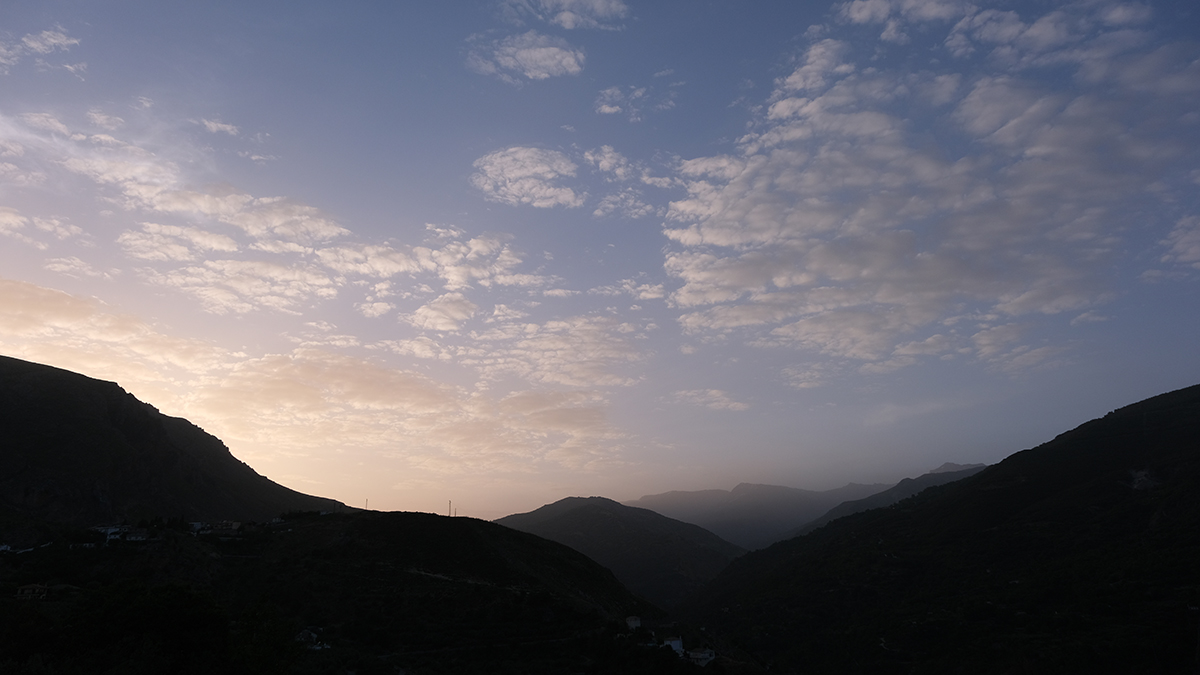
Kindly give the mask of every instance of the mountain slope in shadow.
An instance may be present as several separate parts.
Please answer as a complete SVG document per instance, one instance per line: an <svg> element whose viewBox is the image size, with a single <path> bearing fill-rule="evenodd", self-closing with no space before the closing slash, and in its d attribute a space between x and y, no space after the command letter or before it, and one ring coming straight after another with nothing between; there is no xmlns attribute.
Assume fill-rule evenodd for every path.
<svg viewBox="0 0 1200 675"><path fill-rule="evenodd" d="M742 645L781 672L1190 672L1195 669L1200 587L1200 385L1124 407L1030 450L1019 452L969 478L930 489L890 507L861 512L832 522L820 529L737 559L693 603L691 616L732 644Z"/></svg>
<svg viewBox="0 0 1200 675"><path fill-rule="evenodd" d="M852 483L834 490L816 491L780 486L742 483L729 490L676 491L644 496L636 500L625 502L627 506L650 509L665 516L702 527L728 541L749 550L761 548L788 537L791 532L845 501L860 499L892 487L885 484L860 485Z"/></svg>
<svg viewBox="0 0 1200 675"><path fill-rule="evenodd" d="M297 492L272 482L232 456L223 443L186 420L165 416L114 384L64 370L0 356L0 510L10 520L46 521L81 526L162 517L199 521L230 520L268 520L284 512L296 510L336 510L346 508L339 502Z"/></svg>
<svg viewBox="0 0 1200 675"><path fill-rule="evenodd" d="M668 518L650 510L630 507L602 497L571 497L549 504L529 513L509 515L494 522L569 546L610 569L628 588L661 607L669 608L700 588L744 551L740 548L697 526Z"/></svg>

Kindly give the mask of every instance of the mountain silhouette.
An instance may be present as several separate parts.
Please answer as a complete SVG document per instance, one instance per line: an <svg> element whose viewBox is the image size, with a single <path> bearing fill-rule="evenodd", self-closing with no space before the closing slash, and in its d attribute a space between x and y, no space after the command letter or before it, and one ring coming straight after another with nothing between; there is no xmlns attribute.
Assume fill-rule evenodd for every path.
<svg viewBox="0 0 1200 675"><path fill-rule="evenodd" d="M971 476L987 467L983 464L968 466L947 463L938 469L914 478L905 478L893 487L865 498L841 503L820 517L792 531L788 537L806 534L837 519L866 510L886 507L918 494L927 488L945 484Z"/></svg>
<svg viewBox="0 0 1200 675"><path fill-rule="evenodd" d="M1036 448L1019 452L971 477L929 489L897 504L844 517L808 534L738 558L692 603L692 617L728 643L747 648L778 672L1193 672L1197 665L1200 583L1196 562L1200 557L1200 385L1135 403L1077 427Z"/></svg>
<svg viewBox="0 0 1200 675"><path fill-rule="evenodd" d="M276 484L233 457L222 442L186 420L165 416L114 384L64 370L0 356L0 510L8 521L44 521L81 526L163 517L197 521L232 520L268 520L287 511L344 509L338 501L306 495Z"/></svg>
<svg viewBox="0 0 1200 675"><path fill-rule="evenodd" d="M830 509L845 501L863 498L891 487L885 484L862 485L852 483L834 490L814 491L780 486L742 483L729 490L676 491L644 496L625 505L649 509L671 518L697 525L747 550L762 548L787 537L793 530L819 517Z"/></svg>
<svg viewBox="0 0 1200 675"><path fill-rule="evenodd" d="M490 522L417 513L380 513L347 508L335 501L295 492L269 481L232 456L224 444L183 419L166 417L112 383L49 367L0 356L0 672L343 673L671 673L693 668L669 649L646 649L628 635L626 616L639 615L653 625L663 612L625 588L611 571L570 547ZM88 526L118 521L128 524L102 532ZM185 521L241 521L216 523L197 530Z"/></svg>
<svg viewBox="0 0 1200 675"><path fill-rule="evenodd" d="M608 568L631 590L661 607L669 608L700 588L744 551L701 527L669 518L649 510L627 506L603 497L573 497L563 499L528 513L507 516L494 522L569 546Z"/></svg>

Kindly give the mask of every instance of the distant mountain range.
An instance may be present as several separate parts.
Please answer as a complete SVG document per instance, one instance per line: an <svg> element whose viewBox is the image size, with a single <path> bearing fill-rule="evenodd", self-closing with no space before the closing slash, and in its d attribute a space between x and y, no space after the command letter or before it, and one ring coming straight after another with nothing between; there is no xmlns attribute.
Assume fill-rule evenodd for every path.
<svg viewBox="0 0 1200 675"><path fill-rule="evenodd" d="M602 497L571 497L542 507L532 512L507 516L493 522L570 546L610 569L629 589L662 607L670 608L697 592L732 560L745 551L698 526L672 519L646 509L630 507Z"/></svg>
<svg viewBox="0 0 1200 675"><path fill-rule="evenodd" d="M842 502L864 498L893 486L886 484L850 484L833 490L813 491L781 486L742 483L730 490L675 491L645 496L624 503L628 506L649 509L671 518L697 525L716 534L725 540L749 550L762 548L787 537L796 529L819 517Z"/></svg>
<svg viewBox="0 0 1200 675"><path fill-rule="evenodd" d="M906 478L894 486L865 498L844 502L831 509L823 515L790 532L786 538L806 534L835 520L858 512L890 506L902 500L916 495L928 488L956 481L973 475L987 467L983 464L965 465L947 463L933 471L914 478Z"/></svg>
<svg viewBox="0 0 1200 675"><path fill-rule="evenodd" d="M1200 609L1200 384L1127 406L956 482L934 487L889 507L865 511L836 520L815 531L739 557L689 606L688 615L724 643L748 649L774 672L840 673L849 672L1196 672Z"/></svg>
<svg viewBox="0 0 1200 675"><path fill-rule="evenodd" d="M28 519L84 526L154 517L176 517L192 521L229 520L268 520L286 511L346 509L340 502L297 492L272 482L232 456L223 443L186 420L165 416L114 384L56 368L0 356L0 515L10 522Z"/></svg>

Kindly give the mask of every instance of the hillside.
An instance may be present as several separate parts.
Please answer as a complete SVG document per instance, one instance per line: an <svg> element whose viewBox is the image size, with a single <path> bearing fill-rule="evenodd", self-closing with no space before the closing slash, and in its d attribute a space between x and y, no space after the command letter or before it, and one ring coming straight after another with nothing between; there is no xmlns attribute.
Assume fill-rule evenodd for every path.
<svg viewBox="0 0 1200 675"><path fill-rule="evenodd" d="M736 559L693 606L693 617L725 640L754 652L776 672L1190 672L1196 667L1200 587L1200 385L1124 407L960 481L933 488L891 507L863 512L832 522L819 530Z"/></svg>
<svg viewBox="0 0 1200 675"><path fill-rule="evenodd" d="M662 607L669 608L700 588L744 550L697 526L671 519L649 510L630 507L602 497L579 498L573 496L528 513L511 515L494 521L499 524L536 535L571 547L610 569L629 589Z"/></svg>
<svg viewBox="0 0 1200 675"><path fill-rule="evenodd" d="M914 478L905 478L893 487L865 498L841 503L820 517L789 533L789 537L806 534L840 518L867 510L886 507L918 494L928 488L960 480L975 474L984 469L986 465L977 465L965 468L953 468L946 470L946 466L959 467L948 463L942 468Z"/></svg>
<svg viewBox="0 0 1200 675"><path fill-rule="evenodd" d="M787 537L792 531L817 518L842 502L866 497L892 486L881 484L868 485L850 484L833 490L815 491L779 486L742 483L729 490L676 491L644 496L636 500L625 502L627 506L649 509L670 518L697 525L747 550L762 548Z"/></svg>
<svg viewBox="0 0 1200 675"><path fill-rule="evenodd" d="M64 370L0 356L0 514L12 530L14 523L44 521L83 526L153 517L177 517L193 521L228 520L267 520L291 510L330 510L346 508L337 501L302 494L272 482L232 456L223 443L186 420L165 416L113 384Z"/></svg>
<svg viewBox="0 0 1200 675"><path fill-rule="evenodd" d="M88 532L23 553L0 553L0 670L10 672L99 673L445 673L669 673L691 668L672 653L644 649L621 637L628 614L653 618L655 610L628 592L607 570L569 547L484 521L414 513L347 512L324 515L296 514L279 523L235 534L196 536L166 527L152 528L146 541L82 548ZM45 601L15 600L18 588L39 583L49 591Z"/></svg>

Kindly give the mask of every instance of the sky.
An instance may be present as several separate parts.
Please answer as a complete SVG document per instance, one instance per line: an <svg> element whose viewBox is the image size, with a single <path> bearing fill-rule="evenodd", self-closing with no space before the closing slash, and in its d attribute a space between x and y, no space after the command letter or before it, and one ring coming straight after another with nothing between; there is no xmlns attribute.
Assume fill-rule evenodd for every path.
<svg viewBox="0 0 1200 675"><path fill-rule="evenodd" d="M1125 404L1200 382L1200 7L1185 2L885 0L822 2L703 0L471 0L431 3L13 0L0 4L0 353L110 379L166 414L187 418L224 441L235 456L282 485L373 509L425 511L494 518L578 494L626 500L654 493L762 483L812 489L901 480L947 463L993 463Z"/></svg>

